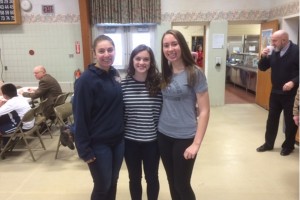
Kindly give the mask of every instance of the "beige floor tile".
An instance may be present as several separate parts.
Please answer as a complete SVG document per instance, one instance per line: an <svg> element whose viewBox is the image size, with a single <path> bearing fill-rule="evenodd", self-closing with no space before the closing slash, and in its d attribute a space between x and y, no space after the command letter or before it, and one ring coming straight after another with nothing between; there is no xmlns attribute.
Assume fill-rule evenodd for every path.
<svg viewBox="0 0 300 200"><path fill-rule="evenodd" d="M224 106L211 108L211 116L207 132L196 161L192 179L192 183L197 199L208 200L299 200L299 150L298 145L291 155L284 157L280 156L280 147L284 137L281 124L274 150L269 152L257 153L255 149L263 143L267 111L254 104L229 104ZM78 200L89 199L92 186L92 181L87 167L78 157L76 152L62 147L57 160L54 159L58 136L58 130L54 135L54 139L44 136L47 150L34 152L37 161L33 162L28 152L15 152L4 160L0 160L0 178L1 182L0 195L0 200ZM120 172L117 197L118 200L129 200L128 177L126 166L124 162ZM160 200L171 200L165 174L162 164L160 164ZM145 183L143 179L144 195L145 200Z"/></svg>

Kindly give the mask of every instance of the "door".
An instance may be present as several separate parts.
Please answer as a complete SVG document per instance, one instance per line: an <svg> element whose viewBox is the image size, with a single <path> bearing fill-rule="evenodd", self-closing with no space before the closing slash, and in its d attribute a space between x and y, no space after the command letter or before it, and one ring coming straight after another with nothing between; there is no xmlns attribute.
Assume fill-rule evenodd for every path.
<svg viewBox="0 0 300 200"><path fill-rule="evenodd" d="M268 110L269 108L269 99L272 85L271 84L271 68L264 72L259 70L258 69L257 77L256 94L256 98L255 100L257 104L264 108ZM268 45L270 44L269 35L278 30L279 26L278 20L268 22L264 23L261 24L260 43L260 48L259 52Z"/></svg>

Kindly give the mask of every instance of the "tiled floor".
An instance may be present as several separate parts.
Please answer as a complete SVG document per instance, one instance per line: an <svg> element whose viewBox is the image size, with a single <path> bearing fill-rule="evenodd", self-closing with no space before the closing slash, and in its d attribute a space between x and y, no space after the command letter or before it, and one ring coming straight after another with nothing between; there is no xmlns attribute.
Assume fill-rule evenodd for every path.
<svg viewBox="0 0 300 200"><path fill-rule="evenodd" d="M254 104L228 104L224 106L211 108L211 117L205 138L196 161L192 181L192 185L198 199L205 200L298 200L299 196L299 150L298 145L292 154L286 157L280 156L280 147L284 137L281 126L273 152L257 153L255 149L263 143L267 111ZM56 131L53 139L46 135L44 140L46 144L47 150L34 152L37 158L36 162L32 161L28 152L16 153L7 156L6 160L0 160L0 200L89 200L92 185L92 181L86 165L78 158L76 151L72 151L66 148L61 148L58 160L54 159L58 136L58 131ZM123 164L120 174L117 195L117 200L129 200L127 167ZM161 185L160 189L159 200L171 200L164 170L161 164L159 173Z"/></svg>
<svg viewBox="0 0 300 200"><path fill-rule="evenodd" d="M225 90L225 104L240 104L255 103L255 94L253 91L249 90L246 91L246 89L238 86L231 83L226 83Z"/></svg>

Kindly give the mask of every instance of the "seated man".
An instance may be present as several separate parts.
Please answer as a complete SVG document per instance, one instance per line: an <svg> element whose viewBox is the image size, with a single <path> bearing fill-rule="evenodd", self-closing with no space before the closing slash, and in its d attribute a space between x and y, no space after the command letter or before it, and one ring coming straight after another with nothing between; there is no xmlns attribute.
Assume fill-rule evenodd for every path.
<svg viewBox="0 0 300 200"><path fill-rule="evenodd" d="M44 113L47 118L50 118L55 115L53 107L55 100L61 93L62 95L62 90L57 80L47 73L45 67L40 65L34 68L34 72L33 72L36 79L39 80L39 85L37 89L28 89L28 91L23 91L22 94L25 97L29 97L32 99L40 98L41 101L48 99L47 104L46 104L44 109Z"/></svg>
<svg viewBox="0 0 300 200"><path fill-rule="evenodd" d="M3 96L4 99L0 99L0 134L5 134L12 133L16 128L18 124L27 111L28 112L31 108L27 100L21 96L18 96L16 86L10 83L9 83L2 85L1 89ZM32 120L32 121L24 123L22 127L22 129L26 130L31 129L34 125L34 120Z"/></svg>

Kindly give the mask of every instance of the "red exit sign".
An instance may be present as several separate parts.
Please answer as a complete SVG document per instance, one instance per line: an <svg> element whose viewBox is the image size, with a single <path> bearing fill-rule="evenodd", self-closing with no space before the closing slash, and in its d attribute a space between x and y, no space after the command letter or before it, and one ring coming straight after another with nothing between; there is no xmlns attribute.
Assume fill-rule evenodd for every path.
<svg viewBox="0 0 300 200"><path fill-rule="evenodd" d="M45 14L54 14L54 5L42 5L42 13Z"/></svg>

